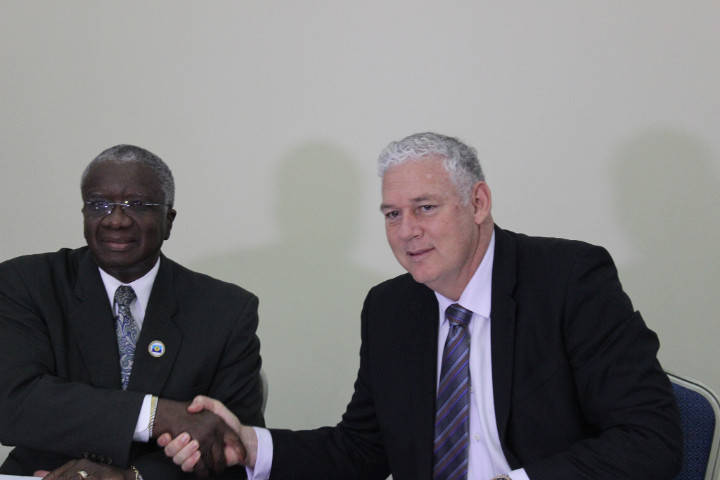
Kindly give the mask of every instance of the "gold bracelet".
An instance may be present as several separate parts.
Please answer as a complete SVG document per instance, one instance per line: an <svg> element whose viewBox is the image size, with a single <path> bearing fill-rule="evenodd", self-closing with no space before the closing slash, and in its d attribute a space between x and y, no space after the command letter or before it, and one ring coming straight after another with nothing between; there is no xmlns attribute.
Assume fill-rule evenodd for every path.
<svg viewBox="0 0 720 480"><path fill-rule="evenodd" d="M135 480L143 480L143 478L139 471L134 465L130 465L130 468L134 471L135 475Z"/></svg>
<svg viewBox="0 0 720 480"><path fill-rule="evenodd" d="M157 408L158 396L151 396L150 412L149 427L148 425L149 431L149 438L152 438L154 424L156 413Z"/></svg>

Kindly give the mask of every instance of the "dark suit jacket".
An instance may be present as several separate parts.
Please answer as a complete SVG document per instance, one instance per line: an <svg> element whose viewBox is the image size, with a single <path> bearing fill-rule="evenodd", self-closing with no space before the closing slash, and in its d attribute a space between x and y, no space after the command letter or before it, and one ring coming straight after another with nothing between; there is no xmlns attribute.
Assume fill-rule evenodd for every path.
<svg viewBox="0 0 720 480"><path fill-rule="evenodd" d="M133 463L147 479L185 477L152 441L146 444L131 441L144 395L153 394L163 398L188 401L200 393L221 399L245 422L262 426L259 341L256 335L258 298L239 287L188 270L163 256L152 290L137 347L128 390L121 391L118 351L113 315L98 269L87 247L75 250L63 249L55 253L19 257L0 264L0 443L17 446L0 469L1 473L30 475L37 469L54 469L70 459L87 457L124 468ZM148 346L154 339L164 342L166 353L157 359L149 354Z"/></svg>
<svg viewBox="0 0 720 480"><path fill-rule="evenodd" d="M679 416L671 387L657 360L658 339L647 327L622 289L613 262L604 249L579 242L556 239L528 237L496 228L491 314L492 373L497 426L505 455L513 469L524 467L531 479L672 479L680 468L682 446ZM362 314L362 340L359 371L351 401L339 426L304 432L272 431L274 448L272 479L381 479L392 473L394 480L431 480L438 338L438 303L432 291L406 274L374 287L366 298Z"/></svg>

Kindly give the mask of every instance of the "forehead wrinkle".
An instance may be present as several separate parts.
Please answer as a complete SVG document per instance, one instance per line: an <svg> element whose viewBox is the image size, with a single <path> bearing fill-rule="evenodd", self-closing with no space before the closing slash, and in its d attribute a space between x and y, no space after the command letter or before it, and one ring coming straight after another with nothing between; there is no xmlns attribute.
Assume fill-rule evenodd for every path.
<svg viewBox="0 0 720 480"><path fill-rule="evenodd" d="M430 200L434 200L438 198L439 196L437 195L429 194L425 194L420 196L412 198L410 201L412 203L421 203L426 202Z"/></svg>
<svg viewBox="0 0 720 480"><path fill-rule="evenodd" d="M441 197L440 195L424 194L410 199L409 203L415 205L424 203L430 201L440 201ZM382 210L390 208L395 208L394 204L388 203L382 203L380 207L381 211Z"/></svg>

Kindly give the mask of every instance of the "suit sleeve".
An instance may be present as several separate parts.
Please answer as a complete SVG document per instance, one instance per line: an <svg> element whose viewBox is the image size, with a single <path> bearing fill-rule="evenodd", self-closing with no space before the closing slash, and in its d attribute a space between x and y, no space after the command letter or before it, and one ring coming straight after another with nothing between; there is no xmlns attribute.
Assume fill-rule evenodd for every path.
<svg viewBox="0 0 720 480"><path fill-rule="evenodd" d="M261 411L262 397L262 386L260 380L261 359L260 354L260 342L256 334L258 323L258 298L254 295L247 295L241 302L238 309L234 327L226 343L224 352L214 372L208 372L212 377L212 382L206 395L221 400L240 420L243 424L264 427L264 419Z"/></svg>
<svg viewBox="0 0 720 480"><path fill-rule="evenodd" d="M29 448L75 458L94 452L102 456L101 461L123 463L128 459L134 429L143 399L142 393L95 388L82 382L65 380L58 370L54 351L64 347L57 344L59 336L54 336L33 294L42 287L25 283L22 273L7 262L0 266L0 379L0 440L3 444Z"/></svg>
<svg viewBox="0 0 720 480"><path fill-rule="evenodd" d="M593 247L582 252L572 265L564 289L561 329L565 352L574 381L580 412L595 433L587 438L576 441L560 453L523 465L532 480L564 478L587 479L672 479L679 471L682 455L682 442L679 415L670 384L656 357L659 346L658 338L645 324L639 313L634 310L617 277L617 272L609 255L604 249Z"/></svg>
<svg viewBox="0 0 720 480"><path fill-rule="evenodd" d="M274 451L271 473L272 478L288 478L313 480L319 478L357 480L381 480L387 478L390 473L374 408L371 378L369 364L371 360L368 353L367 342L368 333L367 308L364 307L362 316L360 366L352 398L338 426L305 431L271 430Z"/></svg>

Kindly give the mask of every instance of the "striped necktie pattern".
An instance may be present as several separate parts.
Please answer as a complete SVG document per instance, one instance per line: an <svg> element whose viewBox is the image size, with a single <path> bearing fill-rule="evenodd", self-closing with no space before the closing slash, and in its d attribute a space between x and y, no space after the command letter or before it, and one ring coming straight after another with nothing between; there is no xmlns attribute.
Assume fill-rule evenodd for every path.
<svg viewBox="0 0 720 480"><path fill-rule="evenodd" d="M435 460L433 476L434 480L463 480L467 478L468 466L469 431L470 379L469 361L470 341L468 326L473 313L457 304L447 307L446 314L450 326L443 353L440 378L437 395L436 407L434 451Z"/></svg>

